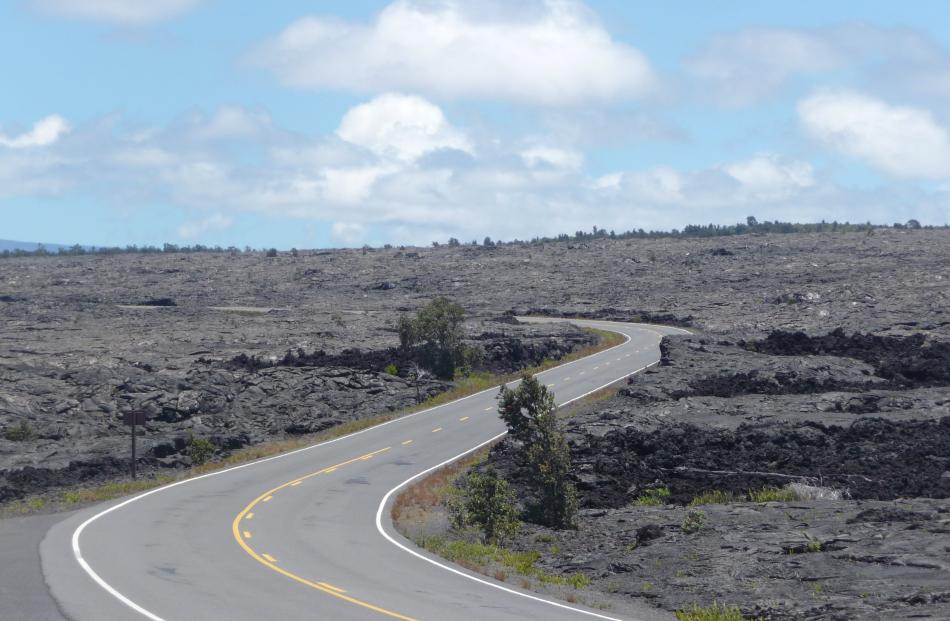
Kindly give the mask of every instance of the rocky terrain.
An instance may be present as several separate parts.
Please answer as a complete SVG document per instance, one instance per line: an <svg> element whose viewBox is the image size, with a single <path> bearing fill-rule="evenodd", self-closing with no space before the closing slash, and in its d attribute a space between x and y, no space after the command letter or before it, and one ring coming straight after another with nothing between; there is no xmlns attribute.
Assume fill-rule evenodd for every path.
<svg viewBox="0 0 950 621"><path fill-rule="evenodd" d="M820 336L780 332L752 341L711 338L707 335L666 337L660 365L630 379L614 398L565 413L574 474L583 509L577 534L528 527L513 546L537 550L537 540L544 540L544 569L565 574L581 571L592 578L597 601L623 594L650 598L668 610L717 601L738 605L752 619L847 619L950 618L950 357L950 342L927 337L848 335L839 330ZM494 448L489 462L517 486L522 499L528 493L518 445L507 439ZM752 497L750 491L797 490L797 497Z"/></svg>
<svg viewBox="0 0 950 621"><path fill-rule="evenodd" d="M438 295L448 295L469 311L468 341L483 348L488 369L504 371L564 353L590 339L571 327L512 325L511 313L555 314L668 323L690 327L697 334L664 342L663 364L632 380L615 398L583 406L569 420L569 437L584 508L579 532L545 533L530 525L515 545L537 545L537 535L557 538L560 553L542 557L551 571L584 571L593 579L592 590L621 609L622 597L647 596L666 608L722 600L769 619L948 617L947 500L950 490L947 347L950 338L950 230L883 230L868 234L751 235L703 239L603 240L521 245L322 251L266 257L263 253L26 257L0 260L0 428L5 434L25 420L34 433L17 441L0 437L0 502L36 491L121 475L128 438L120 414L134 408L149 412L142 465L157 471L188 466L187 438L209 437L221 453L263 440L315 431L345 420L403 407L445 386L429 378L416 387L395 351L394 321ZM790 482L839 491L841 499L705 505L702 528L683 532L688 502L711 489L740 496L753 489ZM517 465L504 442L491 458L518 483ZM640 507L636 499L660 487L670 490L666 506ZM400 368L396 376L383 372L390 362Z"/></svg>
<svg viewBox="0 0 950 621"><path fill-rule="evenodd" d="M124 412L145 412L147 422L139 439L139 468L152 472L191 466L189 443L193 437L212 441L218 456L264 441L315 433L346 421L404 409L446 389L449 385L430 376L417 379L408 375L409 363L395 347L365 352L347 348L336 354L305 350L301 342L297 352L248 354L237 346L177 354L155 352L157 341L136 344L148 353L130 352L114 357L103 351L90 351L84 356L77 350L43 356L40 352L20 350L20 361L2 367L4 390L0 391L0 419L7 432L0 440L0 503L48 489L105 481L128 473L128 429L121 424ZM471 335L484 351L484 368L507 372L554 358L594 341L594 337L571 326L551 326L538 329L515 326ZM13 436L25 420L30 437ZM391 363L398 367L393 375L384 370ZM393 336L379 340L393 346Z"/></svg>

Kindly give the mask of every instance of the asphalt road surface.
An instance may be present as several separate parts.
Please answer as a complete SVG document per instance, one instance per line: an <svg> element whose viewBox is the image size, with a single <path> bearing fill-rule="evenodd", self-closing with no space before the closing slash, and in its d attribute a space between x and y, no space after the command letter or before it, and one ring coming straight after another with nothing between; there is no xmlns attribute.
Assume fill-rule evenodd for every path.
<svg viewBox="0 0 950 621"><path fill-rule="evenodd" d="M41 546L43 574L61 610L75 621L128 620L264 620L268 619L409 620L489 619L497 621L533 619L549 621L616 618L614 613L571 606L453 566L417 549L392 528L388 509L399 486L500 436L506 430L497 413L496 388L454 402L319 445L166 486L126 500L81 511L52 527ZM575 320L577 324L623 332L629 339L622 345L539 374L562 405L656 363L661 335L677 331L666 327ZM644 621L672 618L646 606L629 619Z"/></svg>

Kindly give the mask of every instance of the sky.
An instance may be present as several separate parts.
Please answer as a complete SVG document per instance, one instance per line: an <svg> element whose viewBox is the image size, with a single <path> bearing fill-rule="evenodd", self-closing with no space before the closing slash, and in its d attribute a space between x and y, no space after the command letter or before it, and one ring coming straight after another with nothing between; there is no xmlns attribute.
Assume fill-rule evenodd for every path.
<svg viewBox="0 0 950 621"><path fill-rule="evenodd" d="M322 2L226 0L8 0L0 5L0 238L101 246L162 243L291 248L350 246L525 238L591 229L672 229L690 224L735 223L753 214L759 220L950 223L950 3L939 1L736 1L419 0Z"/></svg>

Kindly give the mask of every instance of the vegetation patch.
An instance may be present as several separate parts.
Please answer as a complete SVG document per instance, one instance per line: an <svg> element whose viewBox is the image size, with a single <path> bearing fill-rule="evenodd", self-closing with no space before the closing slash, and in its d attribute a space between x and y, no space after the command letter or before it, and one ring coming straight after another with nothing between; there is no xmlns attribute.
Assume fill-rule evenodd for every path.
<svg viewBox="0 0 950 621"><path fill-rule="evenodd" d="M690 510L686 515L681 526L684 533L693 533L702 529L706 522L706 515L703 511L697 510Z"/></svg>
<svg viewBox="0 0 950 621"><path fill-rule="evenodd" d="M564 575L546 573L535 565L540 558L539 551L513 551L500 546L436 536L424 536L416 539L416 544L429 551L473 571L490 575L508 575L497 571L496 566L504 567L522 577L536 580L539 584L570 587L576 590L590 585L590 578L581 572Z"/></svg>
<svg viewBox="0 0 950 621"><path fill-rule="evenodd" d="M785 487L767 487L756 490L750 490L749 495L749 499L753 502L759 503L770 502L793 502L802 500L801 496L792 488L787 486Z"/></svg>
<svg viewBox="0 0 950 621"><path fill-rule="evenodd" d="M28 421L24 420L8 428L4 432L5 439L15 442L22 442L34 439L35 435L33 428Z"/></svg>
<svg viewBox="0 0 950 621"><path fill-rule="evenodd" d="M660 506L666 504L667 500L671 494L670 489L666 487L650 488L634 500L635 504L642 506Z"/></svg>
<svg viewBox="0 0 950 621"><path fill-rule="evenodd" d="M731 492L718 490L710 490L699 495L693 498L688 506L695 506L715 504L729 504L742 501L744 497L735 494Z"/></svg>
<svg viewBox="0 0 950 621"><path fill-rule="evenodd" d="M760 621L762 618L754 619L749 619L742 614L738 607L723 605L725 604L714 603L711 605L702 607L695 604L689 608L677 610L674 614L679 621Z"/></svg>

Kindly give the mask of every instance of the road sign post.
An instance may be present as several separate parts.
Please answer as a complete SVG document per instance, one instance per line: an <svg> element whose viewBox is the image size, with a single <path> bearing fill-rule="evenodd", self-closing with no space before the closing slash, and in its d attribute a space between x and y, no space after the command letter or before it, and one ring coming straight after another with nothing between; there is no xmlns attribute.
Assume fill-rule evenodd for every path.
<svg viewBox="0 0 950 621"><path fill-rule="evenodd" d="M136 426L145 424L145 412L126 412L123 416L123 422L126 426L130 426L131 432L131 457L130 470L132 480L136 479Z"/></svg>

